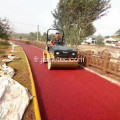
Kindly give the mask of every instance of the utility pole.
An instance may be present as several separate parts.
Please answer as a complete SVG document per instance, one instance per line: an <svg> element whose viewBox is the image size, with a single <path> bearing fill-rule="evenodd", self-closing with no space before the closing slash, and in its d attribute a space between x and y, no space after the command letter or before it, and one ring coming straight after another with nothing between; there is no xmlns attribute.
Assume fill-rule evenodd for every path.
<svg viewBox="0 0 120 120"><path fill-rule="evenodd" d="M37 25L37 42L39 38L39 25Z"/></svg>

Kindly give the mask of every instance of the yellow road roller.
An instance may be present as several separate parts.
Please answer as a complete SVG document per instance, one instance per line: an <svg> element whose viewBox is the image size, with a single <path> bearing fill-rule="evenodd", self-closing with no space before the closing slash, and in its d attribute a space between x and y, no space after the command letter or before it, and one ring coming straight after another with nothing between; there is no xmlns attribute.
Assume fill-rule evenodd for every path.
<svg viewBox="0 0 120 120"><path fill-rule="evenodd" d="M47 30L46 48L43 52L43 63L48 63L48 68L49 70L54 69L76 69L78 66L77 51L74 49L65 45L64 36L64 32L63 30L50 28L50 29ZM60 40L54 39L54 41L50 40L52 39L49 39L49 31L52 31L50 30L55 30L60 32L61 34L62 32L62 36ZM58 34L60 33L55 33ZM50 42L52 41L52 43Z"/></svg>

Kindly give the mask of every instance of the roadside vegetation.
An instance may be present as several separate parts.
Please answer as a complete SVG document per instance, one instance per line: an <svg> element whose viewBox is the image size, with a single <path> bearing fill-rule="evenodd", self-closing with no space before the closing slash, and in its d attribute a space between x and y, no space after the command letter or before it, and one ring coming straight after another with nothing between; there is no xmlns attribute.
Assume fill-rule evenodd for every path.
<svg viewBox="0 0 120 120"><path fill-rule="evenodd" d="M4 54L5 54L7 48L8 50L9 45L10 45L8 41L6 41L10 38L11 30L9 23L9 20L5 18L5 19L0 18L0 57Z"/></svg>
<svg viewBox="0 0 120 120"><path fill-rule="evenodd" d="M35 32L32 32L28 33L24 34L26 33L22 34L24 33L12 33L11 38L18 40L20 40L25 41L23 40L36 41L37 39L37 33ZM38 41L45 41L46 39L46 33L43 33L43 36L39 31L38 37L39 35Z"/></svg>
<svg viewBox="0 0 120 120"><path fill-rule="evenodd" d="M12 33L9 22L9 20L5 18L5 19L0 18L0 39L4 40L8 40L10 37L11 32Z"/></svg>
<svg viewBox="0 0 120 120"><path fill-rule="evenodd" d="M0 57L4 54L5 54L6 49L8 49L10 44L9 43L8 41L0 41Z"/></svg>

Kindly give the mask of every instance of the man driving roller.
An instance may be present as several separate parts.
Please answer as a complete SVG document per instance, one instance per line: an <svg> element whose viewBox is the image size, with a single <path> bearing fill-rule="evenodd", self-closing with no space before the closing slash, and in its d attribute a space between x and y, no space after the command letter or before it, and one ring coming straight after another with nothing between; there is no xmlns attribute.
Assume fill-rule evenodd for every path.
<svg viewBox="0 0 120 120"><path fill-rule="evenodd" d="M61 33L57 32L55 37L51 40L51 45L54 45L54 42L58 42L56 41L61 42L62 42L62 40L60 36L60 34Z"/></svg>

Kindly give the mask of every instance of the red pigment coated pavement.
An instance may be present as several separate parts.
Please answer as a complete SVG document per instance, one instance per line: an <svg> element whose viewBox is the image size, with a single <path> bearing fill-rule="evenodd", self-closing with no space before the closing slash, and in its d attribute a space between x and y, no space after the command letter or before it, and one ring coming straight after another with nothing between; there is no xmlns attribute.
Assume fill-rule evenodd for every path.
<svg viewBox="0 0 120 120"><path fill-rule="evenodd" d="M20 44L26 53L28 57L32 70L35 82L37 93L40 110L42 116L42 120L120 120L120 87L119 87L100 77L96 75L81 68L80 70L80 68L76 70L51 70L51 71L47 69L47 64L40 64L40 62L35 63L34 61L34 57L36 56L40 58L42 57L42 53L43 51L37 48L30 46L31 45Z"/></svg>

